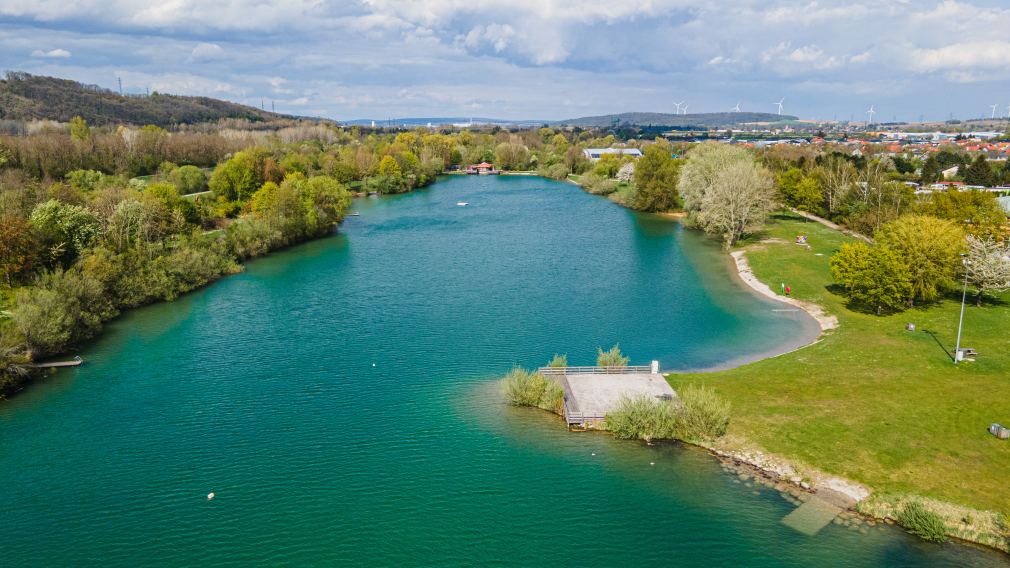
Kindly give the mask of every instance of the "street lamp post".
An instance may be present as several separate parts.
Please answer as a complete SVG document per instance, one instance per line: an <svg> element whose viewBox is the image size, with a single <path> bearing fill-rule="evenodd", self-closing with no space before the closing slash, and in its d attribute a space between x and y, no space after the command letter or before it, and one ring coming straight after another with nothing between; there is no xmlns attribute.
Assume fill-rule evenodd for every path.
<svg viewBox="0 0 1010 568"><path fill-rule="evenodd" d="M965 309L966 292L968 277L968 267L969 263L967 259L963 258L962 260L965 270L965 277L962 298L957 337L956 346L954 357L954 364L956 365L962 357L960 346L961 341L963 321ZM966 255L962 253L962 257L966 257Z"/></svg>

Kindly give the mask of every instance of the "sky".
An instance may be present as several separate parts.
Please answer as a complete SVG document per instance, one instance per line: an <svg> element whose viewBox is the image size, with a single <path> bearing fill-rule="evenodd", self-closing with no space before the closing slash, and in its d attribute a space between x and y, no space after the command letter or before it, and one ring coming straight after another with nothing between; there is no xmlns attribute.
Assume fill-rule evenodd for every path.
<svg viewBox="0 0 1010 568"><path fill-rule="evenodd" d="M673 112L675 102L686 101L688 113L728 111L738 103L743 111L774 112L782 98L784 113L812 119L864 120L872 104L876 121L989 117L996 103L998 117L1010 115L1010 0L761 0L212 0L0 0L0 69L63 77L116 89L143 94L146 90L216 97L288 113L337 119L459 116L547 120L630 111Z"/></svg>

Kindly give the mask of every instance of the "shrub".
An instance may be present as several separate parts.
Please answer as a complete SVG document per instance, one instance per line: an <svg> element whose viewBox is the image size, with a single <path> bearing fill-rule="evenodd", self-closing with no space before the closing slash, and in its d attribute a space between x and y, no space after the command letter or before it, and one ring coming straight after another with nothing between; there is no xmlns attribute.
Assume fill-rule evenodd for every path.
<svg viewBox="0 0 1010 568"><path fill-rule="evenodd" d="M168 178L173 185L177 188L179 194L183 195L205 191L207 184L207 176L202 170L194 166L186 165L175 169L168 173Z"/></svg>
<svg viewBox="0 0 1010 568"><path fill-rule="evenodd" d="M619 344L615 344L609 351L603 351L602 348L598 348L597 366L604 367L610 366L613 367L626 367L629 361L629 358L624 356L619 347Z"/></svg>
<svg viewBox="0 0 1010 568"><path fill-rule="evenodd" d="M928 541L935 542L946 542L946 527L941 517L935 513L928 510L918 501L907 502L896 517L898 522L912 533Z"/></svg>
<svg viewBox="0 0 1010 568"><path fill-rule="evenodd" d="M116 313L110 304L99 281L83 273L80 269L75 268L65 271L59 269L39 275L35 286L22 289L17 295L11 313L11 318L35 356L59 352L67 345L92 336L101 328L101 323Z"/></svg>
<svg viewBox="0 0 1010 568"><path fill-rule="evenodd" d="M715 392L702 386L688 385L679 392L680 403L681 403L677 426L677 433L679 438L687 440L710 440L723 436L728 428L731 407L729 403L717 396Z"/></svg>
<svg viewBox="0 0 1010 568"><path fill-rule="evenodd" d="M538 405L539 408L561 414L563 413L564 397L564 392L563 388L558 382L549 379L545 379L545 388Z"/></svg>
<svg viewBox="0 0 1010 568"><path fill-rule="evenodd" d="M546 379L538 373L528 371L519 367L514 367L504 378L506 396L512 405L519 406L538 406L546 388Z"/></svg>
<svg viewBox="0 0 1010 568"><path fill-rule="evenodd" d="M562 180L566 179L569 173L569 169L564 163L559 163L547 166L538 170L538 175L552 179L558 180Z"/></svg>
<svg viewBox="0 0 1010 568"><path fill-rule="evenodd" d="M641 439L646 441L675 438L678 420L678 411L674 403L660 400L643 395L635 398L622 397L617 409L607 415L605 419L604 427L613 433L615 437L623 439Z"/></svg>
<svg viewBox="0 0 1010 568"><path fill-rule="evenodd" d="M559 413L563 410L564 391L560 384L555 381L548 379L539 373L530 371L519 367L514 367L503 379L505 394L510 403L515 406L536 407Z"/></svg>
<svg viewBox="0 0 1010 568"><path fill-rule="evenodd" d="M557 368L566 367L568 366L567 355L565 354L555 354L551 361L549 361L547 365L548 367Z"/></svg>

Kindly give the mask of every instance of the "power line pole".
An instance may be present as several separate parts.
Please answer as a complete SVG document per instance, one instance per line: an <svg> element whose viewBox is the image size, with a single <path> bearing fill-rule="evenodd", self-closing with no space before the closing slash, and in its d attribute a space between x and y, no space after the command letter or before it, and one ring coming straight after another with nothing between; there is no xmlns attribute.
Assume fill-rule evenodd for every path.
<svg viewBox="0 0 1010 568"><path fill-rule="evenodd" d="M117 77L119 88L119 92L121 96L123 96L123 92L122 83L121 77Z"/></svg>

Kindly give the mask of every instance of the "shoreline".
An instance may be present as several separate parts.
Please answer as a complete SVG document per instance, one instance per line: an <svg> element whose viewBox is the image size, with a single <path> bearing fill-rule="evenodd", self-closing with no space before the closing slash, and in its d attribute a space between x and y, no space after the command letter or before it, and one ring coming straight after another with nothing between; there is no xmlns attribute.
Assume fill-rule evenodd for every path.
<svg viewBox="0 0 1010 568"><path fill-rule="evenodd" d="M758 294L764 297L793 306L802 310L814 319L819 324L821 332L816 339L820 338L824 333L837 328L839 324L837 317L829 314L819 305L775 293L769 286L759 280L754 274L746 258L746 250L737 250L730 253L741 281Z"/></svg>
<svg viewBox="0 0 1010 568"><path fill-rule="evenodd" d="M928 499L912 494L896 496L876 493L873 488L842 477L828 474L811 466L795 463L783 457L761 450L744 438L723 438L720 443L682 442L707 451L727 468L742 475L751 474L756 479L760 476L784 495L795 498L795 492L781 486L786 485L814 495L821 490L843 495L853 502L840 516L842 524L865 522L900 525L896 518L896 505L909 501L929 501L937 508L947 508L962 511L965 517L982 518L992 513L952 503ZM746 258L746 249L730 252L738 277L752 293L801 309L818 323L820 331L814 339L791 350L764 357L745 357L748 361L734 365L732 361L702 370L664 373L667 379L677 374L714 372L784 355L820 342L825 334L839 327L838 317L830 314L820 305L777 294L754 275ZM944 521L948 538L961 543L1010 553L1010 541L1000 536L998 532L987 531L978 525L967 525L953 529Z"/></svg>

